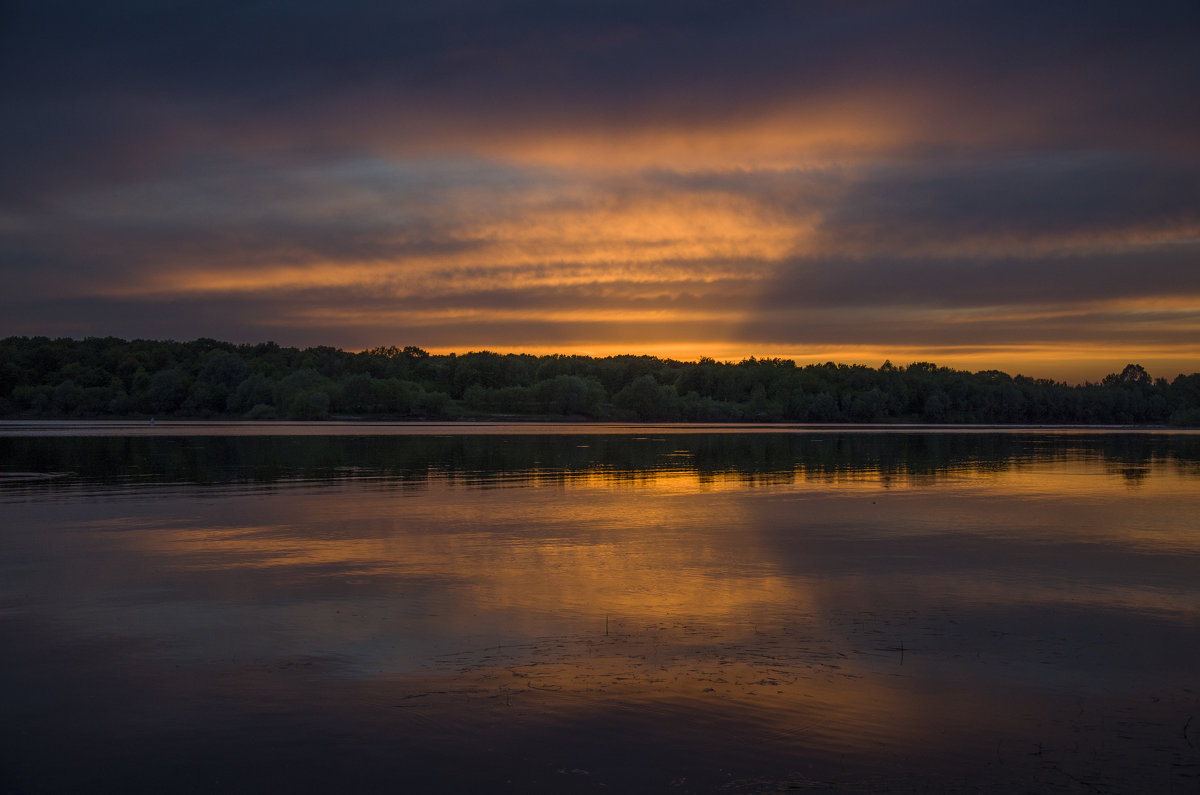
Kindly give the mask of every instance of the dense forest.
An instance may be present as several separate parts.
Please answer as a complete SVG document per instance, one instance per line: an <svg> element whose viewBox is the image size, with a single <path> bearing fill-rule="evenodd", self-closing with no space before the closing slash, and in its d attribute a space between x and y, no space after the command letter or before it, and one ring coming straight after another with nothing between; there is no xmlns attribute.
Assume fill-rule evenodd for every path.
<svg viewBox="0 0 1200 795"><path fill-rule="evenodd" d="M0 341L0 415L10 418L145 417L286 419L367 418L422 419L553 418L608 420L788 422L901 422L1014 424L1162 424L1200 426L1200 373L1155 379L1136 363L1097 382L1076 386L990 370L972 373L919 362L897 367L886 361L880 368L830 363L799 366L792 360L750 358L737 363L704 359L691 363L645 356L588 356L479 353L432 355L417 347L389 347L354 353L327 346L299 349L268 343L240 345L205 338L187 342L86 338L11 337Z"/></svg>

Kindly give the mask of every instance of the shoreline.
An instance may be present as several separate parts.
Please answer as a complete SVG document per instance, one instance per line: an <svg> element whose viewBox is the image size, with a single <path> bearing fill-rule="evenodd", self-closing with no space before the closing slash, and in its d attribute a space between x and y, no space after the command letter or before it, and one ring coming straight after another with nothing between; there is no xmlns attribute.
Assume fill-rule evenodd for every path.
<svg viewBox="0 0 1200 795"><path fill-rule="evenodd" d="M1107 435L1116 434L1163 434L1200 435L1200 429L1160 425L1033 425L893 423L792 423L588 422L532 420L309 420L181 419L85 419L57 420L25 419L21 420L0 420L0 437L57 436L181 436L260 435L264 436L443 435L619 435L652 432L670 434L771 434L804 433L827 435L872 433L881 434L954 434L958 433Z"/></svg>

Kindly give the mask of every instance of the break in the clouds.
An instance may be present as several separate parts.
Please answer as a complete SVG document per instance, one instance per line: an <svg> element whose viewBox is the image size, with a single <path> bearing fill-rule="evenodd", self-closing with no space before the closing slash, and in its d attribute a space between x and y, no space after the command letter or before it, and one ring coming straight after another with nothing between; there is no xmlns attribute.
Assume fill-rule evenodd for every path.
<svg viewBox="0 0 1200 795"><path fill-rule="evenodd" d="M114 2L101 4L43 0L0 4L0 333L217 338L358 347L414 344L436 350L630 351L682 356L780 355L825 360L922 359L1076 379L1098 377L1132 359L1163 375L1200 369L1200 12L1195 2L978 4L957 2L521 3Z"/></svg>

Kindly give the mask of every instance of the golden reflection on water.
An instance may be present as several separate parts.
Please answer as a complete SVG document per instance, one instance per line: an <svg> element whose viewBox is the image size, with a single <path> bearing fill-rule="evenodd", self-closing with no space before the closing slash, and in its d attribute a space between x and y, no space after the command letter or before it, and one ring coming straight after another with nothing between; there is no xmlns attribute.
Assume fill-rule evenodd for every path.
<svg viewBox="0 0 1200 795"><path fill-rule="evenodd" d="M605 619L639 624L663 622L717 626L726 638L744 638L759 623L785 616L792 621L820 623L838 609L879 610L879 590L902 584L917 608L950 595L963 603L997 605L1087 605L1169 614L1200 611L1155 580L1136 577L1139 556L1200 552L1194 481L1180 470L1160 466L1131 492L1122 477L1091 461L1014 466L1003 470L942 472L933 484L921 478L895 479L867 469L841 477L768 482L689 471L647 472L637 479L596 471L563 478L546 475L481 489L479 482L434 477L416 492L379 481L345 482L332 489L291 489L270 497L242 494L198 502L192 519L168 522L158 515L108 521L124 531L113 537L179 571L243 572L371 585L376 593L404 594L415 584L437 584L437 619L443 631L519 639L553 632L593 630ZM1090 565L1081 581L1072 567Z"/></svg>
<svg viewBox="0 0 1200 795"><path fill-rule="evenodd" d="M1183 463L1159 460L1127 465L1091 455L1064 455L972 462L920 471L866 465L824 469L806 462L764 472L698 467L683 449L661 468L439 472L404 481L375 474L250 488L172 487L7 505L37 544L57 543L80 557L43 588L81 607L54 620L94 635L156 637L174 665L251 659L223 669L253 703L265 673L296 661L326 660L331 677L367 688L418 729L462 729L483 714L497 726L576 724L614 715L709 744L728 734L783 748L877 759L973 749L1004 768L1031 766L1032 743L1085 744L1057 760L1077 772L1095 761L1084 757L1123 721L1119 699L1135 700L1140 718L1122 729L1175 755L1186 753L1186 739L1165 732L1199 706L1191 691L1200 607L1194 568L1200 549L1198 474Z"/></svg>
<svg viewBox="0 0 1200 795"><path fill-rule="evenodd" d="M763 475L688 470L529 472L514 476L433 475L423 482L398 484L385 479L363 478L316 490L293 488L273 495L232 493L216 502L202 502L196 520L120 517L108 524L155 531L127 536L145 551L173 557L184 566L258 567L360 562L375 571L416 570L451 576L474 557L488 559L483 574L494 574L498 556L522 554L521 565L580 573L621 565L603 576L607 581L617 572L637 580L636 572L709 570L730 573L732 564L751 571L769 570L771 557L755 544L764 521L772 528L857 522L870 536L938 533L1012 535L1037 532L1047 541L1115 541L1134 546L1200 551L1200 533L1194 518L1197 473L1179 466L1142 467L1136 474L1084 459L1020 462L1001 468L959 468L928 474L898 474L868 468L835 472L796 470ZM202 526L204 516L225 520Z"/></svg>

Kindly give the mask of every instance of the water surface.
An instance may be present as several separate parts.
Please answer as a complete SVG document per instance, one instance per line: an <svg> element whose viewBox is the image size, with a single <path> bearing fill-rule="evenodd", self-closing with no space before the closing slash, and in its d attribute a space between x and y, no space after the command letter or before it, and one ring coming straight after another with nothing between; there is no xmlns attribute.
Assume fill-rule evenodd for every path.
<svg viewBox="0 0 1200 795"><path fill-rule="evenodd" d="M0 791L229 791L934 791L1196 792L1200 784L1200 436L1184 433L911 429L596 427L404 427L250 426L25 426L0 428L0 638L0 693L7 717L0 739Z"/></svg>

